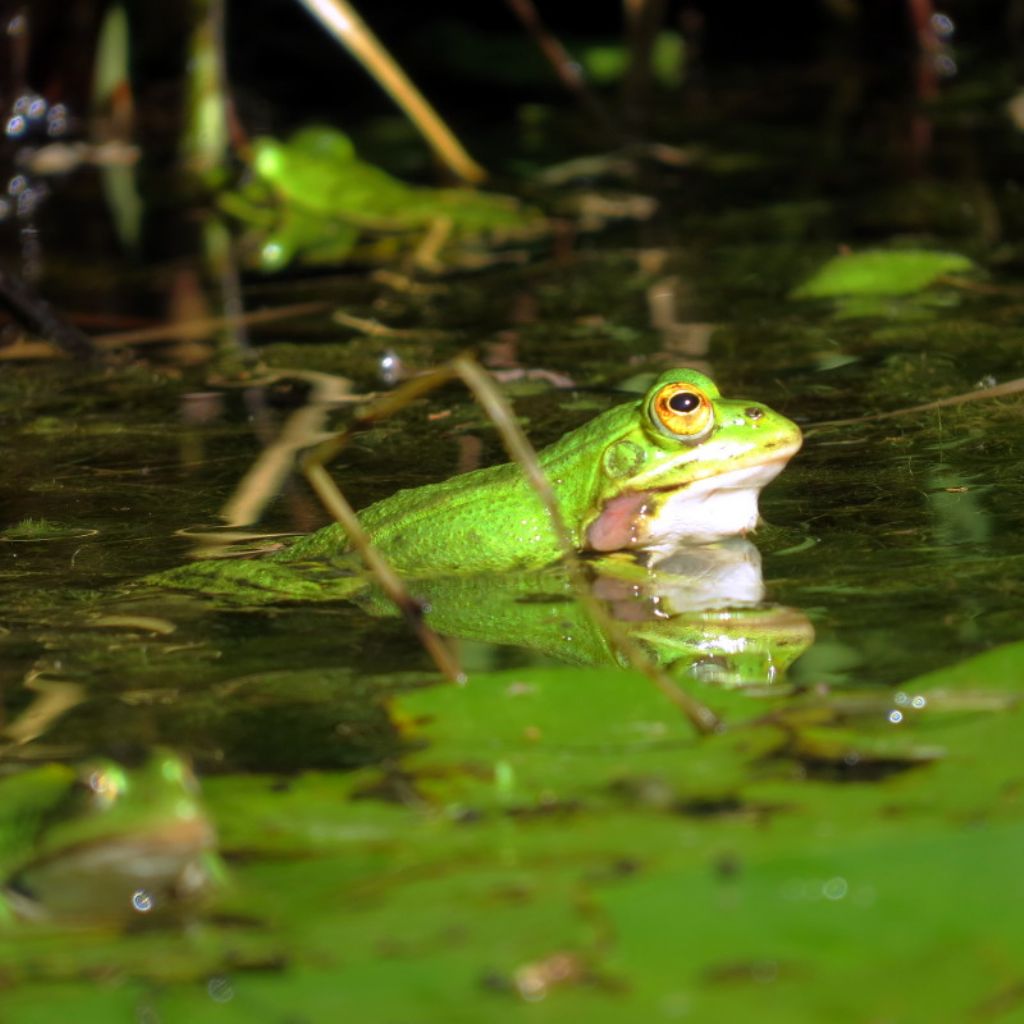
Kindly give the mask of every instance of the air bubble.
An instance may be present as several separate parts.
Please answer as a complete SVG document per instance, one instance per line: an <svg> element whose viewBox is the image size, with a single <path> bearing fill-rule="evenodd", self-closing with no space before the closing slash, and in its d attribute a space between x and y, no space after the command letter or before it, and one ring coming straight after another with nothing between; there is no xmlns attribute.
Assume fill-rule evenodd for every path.
<svg viewBox="0 0 1024 1024"><path fill-rule="evenodd" d="M21 136L25 133L27 127L27 123L24 116L19 114L15 114L8 119L5 129L5 134L10 138L17 138Z"/></svg>
<svg viewBox="0 0 1024 1024"><path fill-rule="evenodd" d="M846 879L840 876L836 876L824 882L822 886L822 893L826 899L834 901L841 900L847 895L848 889L848 884Z"/></svg>
<svg viewBox="0 0 1024 1024"><path fill-rule="evenodd" d="M903 713L898 710L892 710L888 716L888 721L893 724L899 724L903 719Z"/></svg>
<svg viewBox="0 0 1024 1024"><path fill-rule="evenodd" d="M47 134L52 137L60 136L66 133L68 129L68 111L65 105L61 104L56 104L48 110L46 117L47 127Z"/></svg>
<svg viewBox="0 0 1024 1024"><path fill-rule="evenodd" d="M207 987L207 991L210 999L217 1003L227 1003L234 997L234 991L230 979L222 976L216 976L208 980Z"/></svg>
<svg viewBox="0 0 1024 1024"><path fill-rule="evenodd" d="M152 896L147 890L139 889L134 892L131 899L132 906L138 913L148 913L154 908L154 901Z"/></svg>
<svg viewBox="0 0 1024 1024"><path fill-rule="evenodd" d="M391 350L387 350L380 357L378 369L380 377L384 383L390 386L395 384L400 380L403 370L402 362L398 354Z"/></svg>
<svg viewBox="0 0 1024 1024"><path fill-rule="evenodd" d="M280 243L274 242L269 242L264 245L261 254L261 258L264 264L269 267L278 267L285 261L285 249Z"/></svg>
<svg viewBox="0 0 1024 1024"><path fill-rule="evenodd" d="M45 187L41 186L31 188L27 188L20 193L17 197L16 203L17 215L21 218L29 218L35 211L40 202L46 197L47 191Z"/></svg>

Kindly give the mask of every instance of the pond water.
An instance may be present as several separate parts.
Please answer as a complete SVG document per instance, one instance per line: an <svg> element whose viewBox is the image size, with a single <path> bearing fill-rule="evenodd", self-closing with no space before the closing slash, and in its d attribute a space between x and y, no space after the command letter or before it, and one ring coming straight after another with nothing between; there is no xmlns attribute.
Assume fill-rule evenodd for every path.
<svg viewBox="0 0 1024 1024"><path fill-rule="evenodd" d="M2 698L3 861L12 918L0 935L0 1008L10 1020L152 1021L503 1020L907 1021L1024 1019L1022 691L1024 668L1024 424L1019 397L981 399L871 419L1022 376L1019 139L995 87L953 84L931 112L828 109L798 81L722 85L672 125L678 151L639 155L612 190L654 196L657 211L589 234L568 222L506 263L401 282L360 266L241 280L245 311L316 302L309 312L228 334L128 348L101 365L51 358L2 362L0 421L6 440L0 487L0 691ZM469 348L498 375L521 423L538 448L644 388L667 366L698 365L729 395L760 400L801 424L805 448L763 495L756 547L694 556L717 600L695 601L692 561L663 587L588 569L594 592L676 682L719 715L725 728L702 739L642 672L625 666L574 601L571 581L559 571L412 586L467 671L467 685L449 686L384 599L213 597L147 581L201 553L231 554L330 522L293 465L233 546L217 549L224 511L276 439L302 426L304 439L346 424L352 404L318 399L312 371L350 379L355 395L385 390L393 364L411 376ZM60 181L37 215L42 241L39 287L58 308L107 327L172 307L178 320L232 309L194 249L138 261L112 256L96 179ZM451 384L357 434L331 469L357 509L390 493L503 459L499 433L461 388ZM791 293L845 249L958 252L973 264L891 295L874 288L805 300ZM150 247L156 254L189 237L179 225ZM160 220L195 224L195 211L163 209ZM9 224L8 261L25 250Z"/></svg>

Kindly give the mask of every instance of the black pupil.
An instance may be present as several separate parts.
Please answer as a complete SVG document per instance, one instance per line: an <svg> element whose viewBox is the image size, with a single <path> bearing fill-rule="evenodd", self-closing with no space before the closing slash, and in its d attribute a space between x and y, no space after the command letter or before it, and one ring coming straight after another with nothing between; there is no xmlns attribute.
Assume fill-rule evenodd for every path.
<svg viewBox="0 0 1024 1024"><path fill-rule="evenodd" d="M674 412L681 413L689 413L694 411L700 404L700 400L698 396L690 392L681 392L672 396L669 400L668 405Z"/></svg>

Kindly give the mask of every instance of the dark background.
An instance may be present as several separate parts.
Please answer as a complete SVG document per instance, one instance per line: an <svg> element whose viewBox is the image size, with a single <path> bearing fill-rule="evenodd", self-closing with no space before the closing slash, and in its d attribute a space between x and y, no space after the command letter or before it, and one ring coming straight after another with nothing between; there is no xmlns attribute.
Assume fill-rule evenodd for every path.
<svg viewBox="0 0 1024 1024"><path fill-rule="evenodd" d="M690 0L665 5L665 25L682 26L690 49L690 73L708 77L748 74L771 64L805 68L841 58L866 65L892 90L912 87L918 44L914 23L932 9L929 0L790 0L775 4L742 0ZM271 122L327 114L348 122L390 106L364 72L327 37L295 0L251 0L226 4L226 38L230 75L243 110L256 119L255 131L277 127ZM498 119L523 100L564 95L552 78L551 87L467 83L445 52L431 41L438 24L455 22L484 33L524 34L508 5L455 0L434 4L376 3L364 6L363 16L396 58L433 99L467 117ZM87 96L94 37L104 6L91 0L35 0L30 4L5 4L5 24L18 9L28 11L32 36L25 75L31 88L82 111ZM164 117L181 81L190 4L148 3L136 0L128 5L132 22L135 83L140 104L153 104ZM951 0L937 9L954 20L956 62L970 66L998 63L1017 67L1024 52L1024 4L1019 0ZM622 38L622 9L618 3L539 3L540 15L571 46L574 40ZM7 61L7 89L22 62Z"/></svg>

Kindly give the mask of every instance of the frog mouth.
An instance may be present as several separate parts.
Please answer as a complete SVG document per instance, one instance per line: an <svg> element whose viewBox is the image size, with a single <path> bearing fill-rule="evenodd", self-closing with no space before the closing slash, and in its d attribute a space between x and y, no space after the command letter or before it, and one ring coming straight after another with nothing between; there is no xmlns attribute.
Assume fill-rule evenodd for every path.
<svg viewBox="0 0 1024 1024"><path fill-rule="evenodd" d="M757 525L759 491L780 473L797 449L793 448L772 459L714 474L676 486L657 487L621 494L607 501L598 516L586 530L587 545L591 550L606 552L627 549L667 550L683 544L704 544L747 533Z"/></svg>

